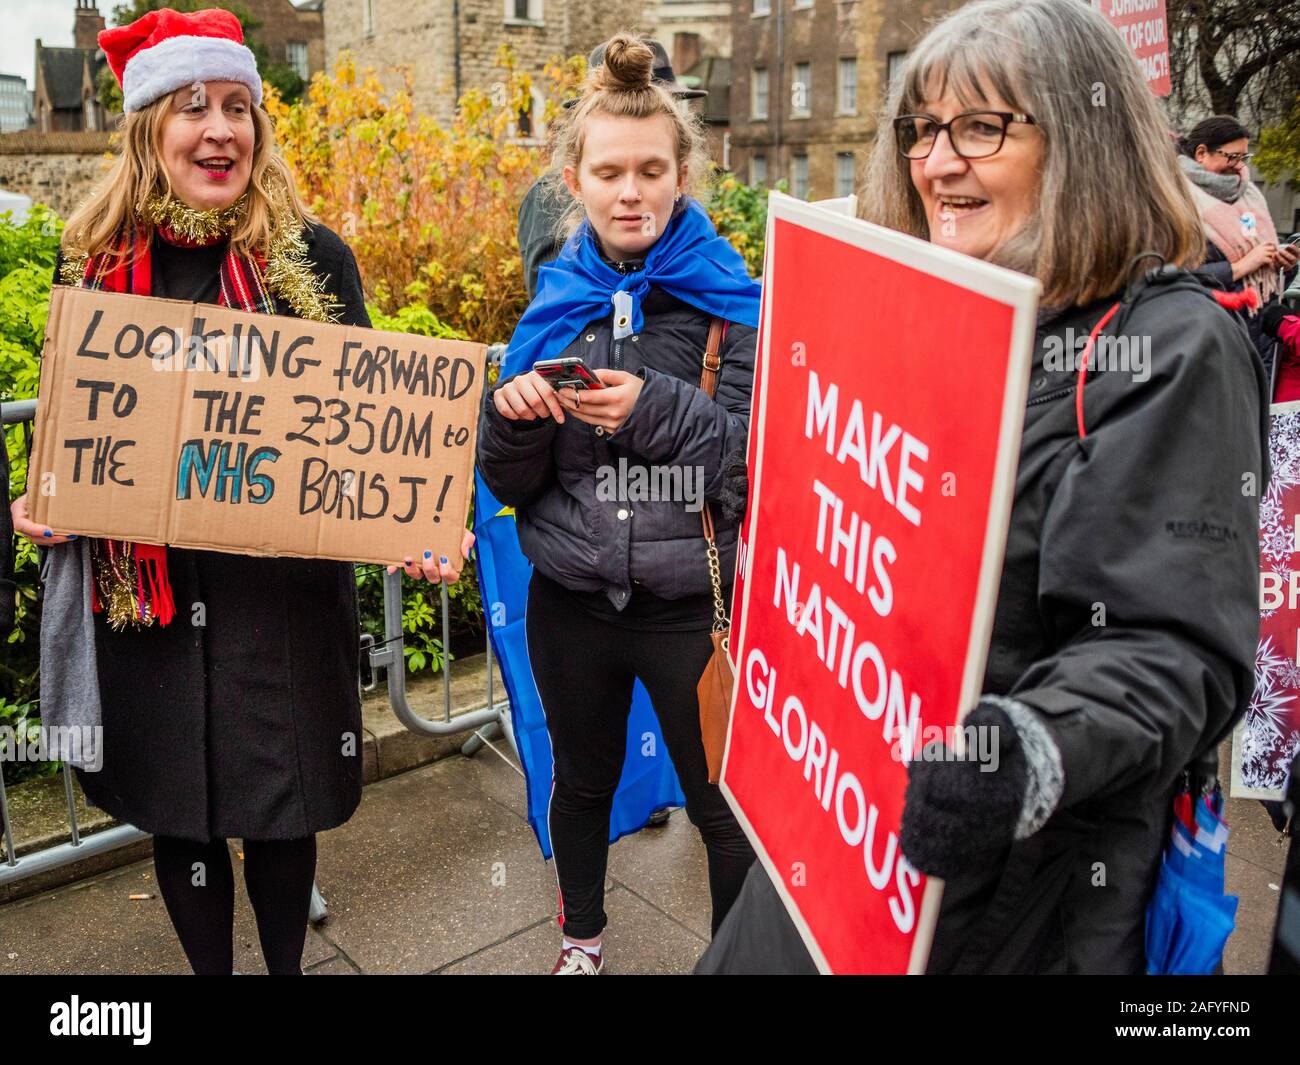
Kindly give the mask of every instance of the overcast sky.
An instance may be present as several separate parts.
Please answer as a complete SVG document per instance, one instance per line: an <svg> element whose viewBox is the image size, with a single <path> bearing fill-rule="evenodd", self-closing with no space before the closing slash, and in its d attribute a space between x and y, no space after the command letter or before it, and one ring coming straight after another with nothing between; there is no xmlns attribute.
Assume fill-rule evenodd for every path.
<svg viewBox="0 0 1300 1065"><path fill-rule="evenodd" d="M46 46L72 46L76 0L0 0L0 73L17 74L25 78L29 89L34 89L34 43L39 37ZM98 0L99 11L108 20L119 0Z"/></svg>
<svg viewBox="0 0 1300 1065"><path fill-rule="evenodd" d="M39 37L46 46L71 46L73 42L72 30L75 17L75 0L0 0L0 73L17 74L25 78L29 89L34 88L34 42ZM100 11L108 17L114 0L101 3Z"/></svg>

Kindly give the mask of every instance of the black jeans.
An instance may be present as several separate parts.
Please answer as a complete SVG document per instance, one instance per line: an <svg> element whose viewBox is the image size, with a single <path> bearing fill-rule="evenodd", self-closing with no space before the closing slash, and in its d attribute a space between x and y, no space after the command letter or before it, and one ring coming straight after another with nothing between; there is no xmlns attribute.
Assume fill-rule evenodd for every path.
<svg viewBox="0 0 1300 1065"><path fill-rule="evenodd" d="M707 615L697 631L642 631L613 625L578 608L561 587L535 574L529 592L526 627L531 665L546 717L555 762L549 826L560 890L564 934L579 939L598 936L607 923L603 902L611 808L625 758L627 726L635 678L641 679L654 706L668 750L686 798L687 816L700 831L707 853L714 932L737 897L755 854L717 786L709 783L700 728L696 686L712 652Z"/></svg>

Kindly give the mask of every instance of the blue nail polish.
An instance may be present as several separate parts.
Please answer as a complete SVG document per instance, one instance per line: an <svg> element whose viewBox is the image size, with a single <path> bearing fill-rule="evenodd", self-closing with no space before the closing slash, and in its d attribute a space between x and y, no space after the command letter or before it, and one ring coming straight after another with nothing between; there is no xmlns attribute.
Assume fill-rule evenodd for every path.
<svg viewBox="0 0 1300 1065"><path fill-rule="evenodd" d="M52 537L53 534L51 530L46 530L42 533L44 537L48 538Z"/></svg>
<svg viewBox="0 0 1300 1065"><path fill-rule="evenodd" d="M423 557L427 559L431 557L431 551L425 551Z"/></svg>
<svg viewBox="0 0 1300 1065"><path fill-rule="evenodd" d="M440 562L443 564L447 564L449 559L445 556L440 556Z"/></svg>
<svg viewBox="0 0 1300 1065"><path fill-rule="evenodd" d="M77 534L72 534L71 536L70 534L68 538L71 542L71 540L75 540L79 538Z"/></svg>

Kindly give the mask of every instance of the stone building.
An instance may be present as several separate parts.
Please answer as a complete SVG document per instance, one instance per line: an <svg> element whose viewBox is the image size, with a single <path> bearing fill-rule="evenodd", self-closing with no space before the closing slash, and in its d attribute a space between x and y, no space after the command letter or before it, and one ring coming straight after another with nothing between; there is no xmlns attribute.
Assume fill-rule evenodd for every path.
<svg viewBox="0 0 1300 1065"><path fill-rule="evenodd" d="M721 129L729 119L727 57L731 30L731 4L724 0L563 0L324 0L325 46L330 63L343 50L352 52L361 67L373 67L383 77L390 68L404 66L412 74L415 105L444 122L451 117L457 97L471 88L489 90L501 76L496 64L499 45L511 45L521 68L537 76L552 58L587 53L614 33L625 30L659 37L669 51L676 73L710 91L704 114ZM721 133L714 135L719 153L722 148Z"/></svg>
<svg viewBox="0 0 1300 1065"><path fill-rule="evenodd" d="M96 95L96 76L105 62L97 43L97 35L106 25L93 0L75 0L73 37L74 47L46 47L39 38L35 43L35 86L33 96L33 126L42 132L99 131L108 128L109 117Z"/></svg>
<svg viewBox="0 0 1300 1065"><path fill-rule="evenodd" d="M655 5L637 0L619 0L598 4L581 4L567 0L324 0L325 48L331 62L343 50L353 53L361 67L373 67L383 77L393 67L407 67L412 76L415 106L443 121L450 119L458 95L472 88L489 90L501 75L496 66L498 46L510 44L521 68L537 76L551 59L586 51L619 29L652 30L646 13Z"/></svg>
<svg viewBox="0 0 1300 1065"><path fill-rule="evenodd" d="M326 66L326 57L323 6L325 0L312 0L295 6L290 0L239 0L229 5L246 11L254 24L249 35L264 49L269 60L291 66L305 80Z"/></svg>
<svg viewBox="0 0 1300 1065"><path fill-rule="evenodd" d="M733 4L727 0L660 0L653 8L654 36L665 46L679 80L688 85L706 90L709 96L690 105L703 115L708 129L711 155L722 166L729 167L731 21Z"/></svg>
<svg viewBox="0 0 1300 1065"><path fill-rule="evenodd" d="M958 7L963 0L738 0L732 5L730 167L749 181L769 185L785 177L792 194L813 200L852 193L876 131L876 116L891 76L931 22Z"/></svg>

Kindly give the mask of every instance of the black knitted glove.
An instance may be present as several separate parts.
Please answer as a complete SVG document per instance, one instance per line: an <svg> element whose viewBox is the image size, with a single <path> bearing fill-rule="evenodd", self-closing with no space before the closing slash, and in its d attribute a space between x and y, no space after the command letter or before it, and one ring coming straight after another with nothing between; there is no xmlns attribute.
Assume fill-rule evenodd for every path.
<svg viewBox="0 0 1300 1065"><path fill-rule="evenodd" d="M1033 710L1012 700L986 696L961 724L963 729L977 728L981 733L966 732L970 738L963 760L956 760L951 749L937 742L928 745L910 764L900 843L909 863L925 874L947 879L966 871L1041 827L1058 803L1065 783L1058 749Z"/></svg>
<svg viewBox="0 0 1300 1065"><path fill-rule="evenodd" d="M749 486L746 458L746 450L742 446L725 457L723 463L723 476L719 498L719 506L722 517L727 523L738 524L743 519L747 505Z"/></svg>
<svg viewBox="0 0 1300 1065"><path fill-rule="evenodd" d="M1281 322L1293 312L1278 300L1267 305L1260 314L1260 329L1266 335L1276 339Z"/></svg>

